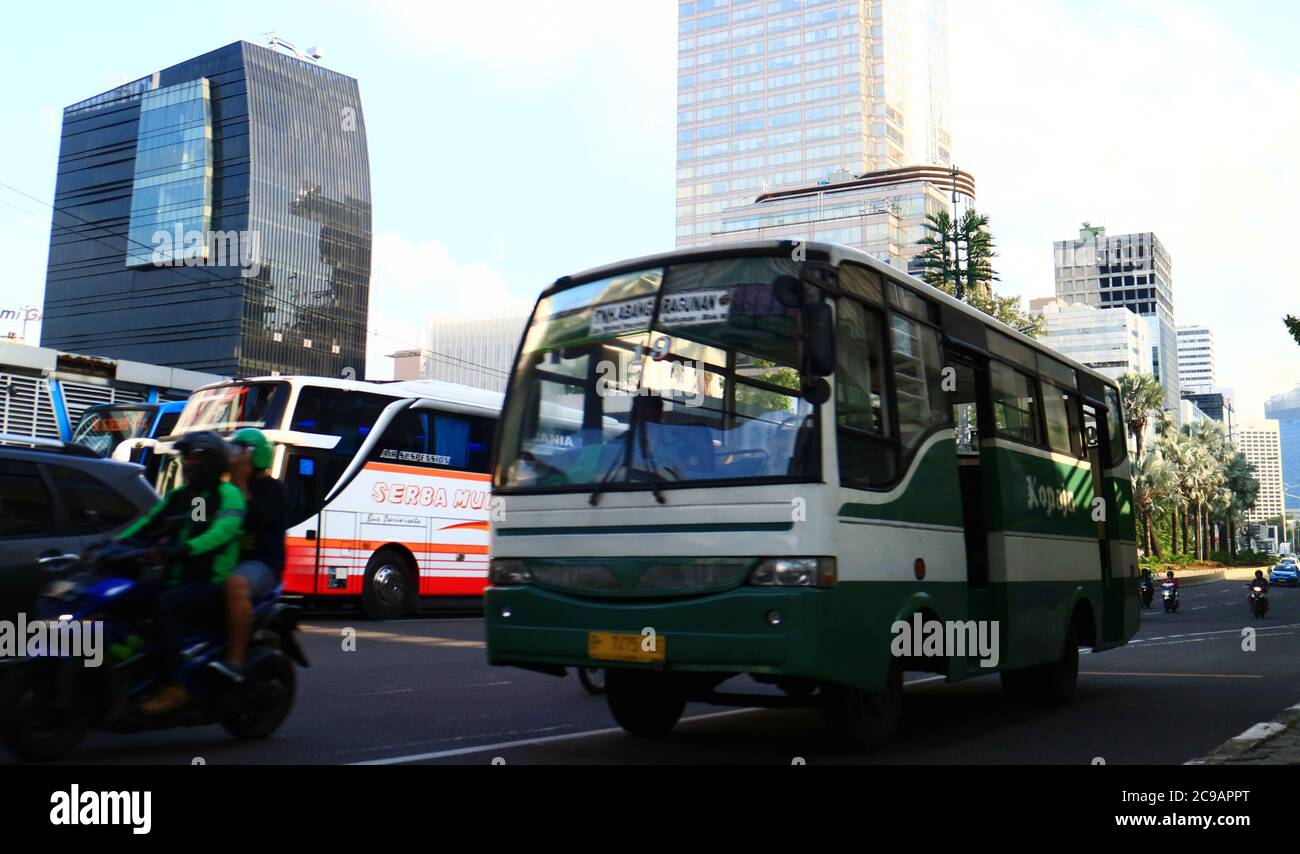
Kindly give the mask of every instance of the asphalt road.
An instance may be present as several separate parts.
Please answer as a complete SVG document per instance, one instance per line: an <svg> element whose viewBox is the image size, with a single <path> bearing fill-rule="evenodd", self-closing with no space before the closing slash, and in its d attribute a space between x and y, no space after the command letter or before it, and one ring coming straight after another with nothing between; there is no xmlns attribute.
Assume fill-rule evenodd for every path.
<svg viewBox="0 0 1300 854"><path fill-rule="evenodd" d="M1079 689L1071 706L1051 709L1021 707L1004 698L996 675L948 685L938 677L909 673L901 732L883 751L866 756L839 755L825 739L813 710L727 709L693 704L669 738L636 740L616 730L602 698L587 695L572 676L560 678L486 665L481 618L429 617L378 624L350 615L314 617L305 624L304 646L314 667L300 672L296 708L278 733L260 742L236 742L216 726L125 736L92 733L68 762L189 764L199 757L208 764L401 762L489 764L578 763L966 763L1181 763L1199 756L1300 699L1300 590L1275 588L1268 618L1256 621L1250 616L1241 580L1186 587L1179 612L1144 611L1140 633L1126 648L1081 656ZM1241 629L1257 628L1257 650L1243 652ZM743 676L727 686L732 690L764 690ZM343 634L349 626L357 631L355 651L344 651Z"/></svg>

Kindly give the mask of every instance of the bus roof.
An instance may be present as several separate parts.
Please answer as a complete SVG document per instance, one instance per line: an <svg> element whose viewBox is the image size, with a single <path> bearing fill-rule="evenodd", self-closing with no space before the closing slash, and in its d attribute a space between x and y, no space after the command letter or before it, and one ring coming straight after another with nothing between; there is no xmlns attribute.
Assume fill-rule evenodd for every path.
<svg viewBox="0 0 1300 854"><path fill-rule="evenodd" d="M434 380L420 380L377 382L350 380L339 378L294 375L250 377L214 383L200 387L197 391L241 383L262 382L286 382L296 386L314 386L383 395L398 398L415 397L491 411L496 414L502 407L503 395L498 392Z"/></svg>
<svg viewBox="0 0 1300 854"><path fill-rule="evenodd" d="M802 246L809 259L826 261L836 266L846 261L863 264L893 281L919 292L927 298L950 307L1037 351L1048 355L1110 387L1117 387L1116 381L1101 373L1060 353L943 291L858 249L842 244L811 241L777 240L758 240L693 247L643 256L593 268L558 279L545 293L560 291L570 286L636 269L710 260L735 254L769 255L775 253L788 253L797 244Z"/></svg>

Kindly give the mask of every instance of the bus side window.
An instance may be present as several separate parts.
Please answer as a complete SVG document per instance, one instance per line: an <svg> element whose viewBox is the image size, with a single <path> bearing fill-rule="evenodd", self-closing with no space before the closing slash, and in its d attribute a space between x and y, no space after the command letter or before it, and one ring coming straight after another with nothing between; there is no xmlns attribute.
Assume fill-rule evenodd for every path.
<svg viewBox="0 0 1300 854"><path fill-rule="evenodd" d="M1037 396L1036 383L1033 378L997 361L990 361L990 376L995 424L998 434L1004 437L1031 444L1041 444L1036 401Z"/></svg>
<svg viewBox="0 0 1300 854"><path fill-rule="evenodd" d="M838 456L841 482L853 485L884 486L897 478L897 446L891 440L891 418L884 372L884 333L881 314L846 297L839 300L837 320L837 367L835 375Z"/></svg>
<svg viewBox="0 0 1300 854"><path fill-rule="evenodd" d="M1063 453L1067 453L1080 458L1084 457L1082 442L1083 433L1079 421L1078 403L1075 396L1045 380L1042 384L1048 443L1052 450Z"/></svg>
<svg viewBox="0 0 1300 854"><path fill-rule="evenodd" d="M1108 467L1118 466L1125 459L1128 433L1123 417L1118 392L1113 387L1107 386L1105 390L1106 411L1099 413L1099 426L1104 434L1103 438L1107 442L1109 453Z"/></svg>

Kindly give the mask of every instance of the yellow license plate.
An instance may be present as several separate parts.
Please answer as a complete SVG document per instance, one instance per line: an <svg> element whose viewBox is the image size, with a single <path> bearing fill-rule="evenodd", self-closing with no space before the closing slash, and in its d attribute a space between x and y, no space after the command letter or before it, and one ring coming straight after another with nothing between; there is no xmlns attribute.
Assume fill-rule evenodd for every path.
<svg viewBox="0 0 1300 854"><path fill-rule="evenodd" d="M638 633L588 632L588 657L593 659L641 662L664 662L666 654L666 639L661 635L644 636Z"/></svg>

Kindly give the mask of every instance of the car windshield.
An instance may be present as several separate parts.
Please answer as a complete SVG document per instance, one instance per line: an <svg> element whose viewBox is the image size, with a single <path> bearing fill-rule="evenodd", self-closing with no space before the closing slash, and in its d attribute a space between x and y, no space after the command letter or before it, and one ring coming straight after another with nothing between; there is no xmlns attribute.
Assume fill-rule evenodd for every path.
<svg viewBox="0 0 1300 854"><path fill-rule="evenodd" d="M784 257L745 257L632 271L576 286L540 299L528 328L506 404L495 481L499 488L547 489L639 484L815 476L818 468L814 408L798 396L798 311L780 304L773 295L772 282L780 275L798 276L798 264Z"/></svg>

